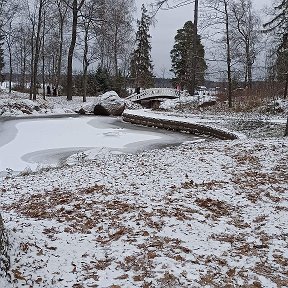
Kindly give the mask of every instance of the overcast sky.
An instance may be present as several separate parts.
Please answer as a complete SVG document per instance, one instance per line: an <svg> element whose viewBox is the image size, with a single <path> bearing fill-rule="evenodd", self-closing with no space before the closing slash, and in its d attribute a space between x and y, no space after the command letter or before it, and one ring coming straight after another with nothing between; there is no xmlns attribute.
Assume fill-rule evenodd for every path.
<svg viewBox="0 0 288 288"><path fill-rule="evenodd" d="M169 71L171 67L170 52L174 44L174 38L176 34L178 29L182 28L185 22L189 20L193 20L193 15L194 3L171 10L160 10L156 16L157 22L154 27L151 27L150 32L152 38L151 42L152 46L152 58L154 66L154 72L156 76L163 77L170 77L173 75ZM252 0L254 8L260 12L265 6L272 6L272 0ZM135 0L137 9L137 18L141 18L141 8L143 2L147 8L153 0ZM199 1L200 15L201 18L201 10L203 13L203 7L201 7L201 0ZM175 1L177 0L170 0L171 5Z"/></svg>

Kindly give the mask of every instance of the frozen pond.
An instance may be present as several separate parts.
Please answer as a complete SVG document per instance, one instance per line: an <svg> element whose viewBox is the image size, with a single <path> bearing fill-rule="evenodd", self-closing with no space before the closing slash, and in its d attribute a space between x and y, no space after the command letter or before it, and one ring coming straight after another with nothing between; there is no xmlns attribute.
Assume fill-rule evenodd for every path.
<svg viewBox="0 0 288 288"><path fill-rule="evenodd" d="M187 141L201 141L201 138L191 135L171 132L163 130L136 126L128 123L123 123L120 118L102 117L91 117L86 116L82 117L49 118L23 119L18 119L6 121L0 121L0 172L7 171L22 171L28 168L34 170L40 167L51 166L57 166L61 161L65 161L68 157L78 159L82 157L91 158L96 157L100 153L134 153L156 147L171 145L178 145Z"/></svg>

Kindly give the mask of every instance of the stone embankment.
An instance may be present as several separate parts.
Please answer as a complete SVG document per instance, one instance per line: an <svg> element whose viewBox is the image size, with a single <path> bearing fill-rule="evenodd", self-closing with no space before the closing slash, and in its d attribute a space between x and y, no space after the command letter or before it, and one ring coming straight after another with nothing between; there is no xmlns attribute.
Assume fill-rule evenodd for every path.
<svg viewBox="0 0 288 288"><path fill-rule="evenodd" d="M224 140L234 140L240 138L238 134L228 131L213 127L197 123L193 123L184 121L180 119L181 120L175 120L153 117L141 115L134 115L131 113L125 113L125 110L121 117L125 122L129 122L133 124L141 125L150 127L154 127L181 132L189 133L197 135L202 135L216 138Z"/></svg>
<svg viewBox="0 0 288 288"><path fill-rule="evenodd" d="M8 239L4 226L3 220L1 214L0 215L0 277L5 277L10 266L10 264L8 252Z"/></svg>

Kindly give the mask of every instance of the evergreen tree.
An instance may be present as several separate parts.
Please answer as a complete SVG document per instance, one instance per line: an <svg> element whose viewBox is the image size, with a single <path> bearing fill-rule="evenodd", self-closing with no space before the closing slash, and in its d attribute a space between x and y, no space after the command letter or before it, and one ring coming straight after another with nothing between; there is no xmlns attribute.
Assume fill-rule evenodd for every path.
<svg viewBox="0 0 288 288"><path fill-rule="evenodd" d="M287 75L288 59L288 49L281 49L281 50L277 52L276 67L276 76L278 81L284 83L285 83Z"/></svg>
<svg viewBox="0 0 288 288"><path fill-rule="evenodd" d="M265 29L266 27L266 32L274 31L279 38L278 55L276 63L277 76L280 81L282 77L285 82L284 93L283 97L287 99L288 89L288 65L287 67L288 59L288 0L281 0L280 5L276 6L275 9L276 14L272 20L263 25ZM288 136L288 118L287 116L286 128L283 136Z"/></svg>
<svg viewBox="0 0 288 288"><path fill-rule="evenodd" d="M288 59L288 0L281 0L279 5L274 6L275 14L271 21L267 22L263 27L266 28L265 32L269 32L273 31L278 39L277 58L276 64L277 78L280 81L284 81L285 83L284 94L283 98L287 98L288 90L288 65L287 67Z"/></svg>
<svg viewBox="0 0 288 288"><path fill-rule="evenodd" d="M141 9L142 13L141 20L137 22L138 26L138 30L136 34L136 47L133 53L132 53L130 69L130 76L134 81L136 86L145 88L152 87L154 82L153 77L154 79L153 72L153 67L151 57L151 50L150 37L149 30L151 22L150 18L147 13L147 10L143 4Z"/></svg>
<svg viewBox="0 0 288 288"><path fill-rule="evenodd" d="M111 89L112 84L111 83L111 78L107 69L106 68L102 68L99 66L96 72L95 77L96 80L98 93L102 93L106 92Z"/></svg>
<svg viewBox="0 0 288 288"><path fill-rule="evenodd" d="M113 75L112 80L112 90L114 90L119 96L123 98L128 96L126 88L126 80L122 73L121 74L121 70L118 70L118 71L117 75Z"/></svg>
<svg viewBox="0 0 288 288"><path fill-rule="evenodd" d="M286 48L287 43L288 39L288 0L280 0L280 4L274 7L275 14L273 18L268 23L264 24L264 28L266 28L265 32L270 32L275 30L276 34L280 40L279 49L284 48Z"/></svg>
<svg viewBox="0 0 288 288"><path fill-rule="evenodd" d="M197 35L196 47L194 48L193 40L194 38L194 25L192 21L188 21L184 24L183 28L178 30L175 39L175 43L170 53L172 63L172 67L171 71L175 74L175 78L173 80L174 84L179 84L183 88L187 89L191 93L193 93L192 76L193 78L193 58L196 53L196 66L195 81L196 85L202 85L204 81L204 77L207 66L204 57L204 47L201 43L200 37L201 36Z"/></svg>

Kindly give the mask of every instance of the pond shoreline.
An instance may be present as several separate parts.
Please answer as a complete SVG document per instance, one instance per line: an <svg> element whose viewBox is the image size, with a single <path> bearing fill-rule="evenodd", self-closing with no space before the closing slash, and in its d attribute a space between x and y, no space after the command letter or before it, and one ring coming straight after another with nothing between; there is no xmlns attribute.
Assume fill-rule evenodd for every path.
<svg viewBox="0 0 288 288"><path fill-rule="evenodd" d="M172 131L188 133L199 136L206 136L212 137L223 140L233 140L240 139L244 137L243 135L222 129L217 128L206 125L195 123L190 122L179 119L180 120L171 119L167 119L159 117L155 117L148 115L140 115L134 114L130 111L127 113L124 112L122 116L123 120L130 123L135 124L141 125L149 127L156 127L161 129L172 130Z"/></svg>
<svg viewBox="0 0 288 288"><path fill-rule="evenodd" d="M121 117L86 116L78 115L74 117L64 115L53 117L12 117L0 122L0 170L3 171L10 169L13 171L20 171L29 167L33 169L39 165L55 165L67 160L71 156L78 153L85 153L91 157L97 157L98 154L116 153L133 154L147 150L160 149L170 146L175 146L180 145L186 142L196 142L209 140L204 137L199 137L185 133L169 132L161 129L139 126L124 122Z"/></svg>

